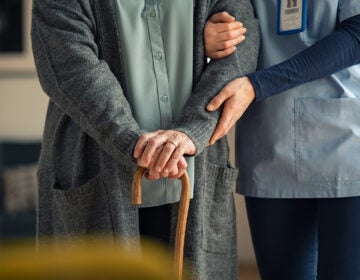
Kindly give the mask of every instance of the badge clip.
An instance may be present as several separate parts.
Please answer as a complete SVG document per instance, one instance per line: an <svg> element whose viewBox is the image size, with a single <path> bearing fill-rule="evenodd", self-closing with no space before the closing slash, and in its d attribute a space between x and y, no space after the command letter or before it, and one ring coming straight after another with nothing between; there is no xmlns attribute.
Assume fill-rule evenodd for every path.
<svg viewBox="0 0 360 280"><path fill-rule="evenodd" d="M278 0L278 17L277 26L278 24L277 33L280 35L285 35L297 33L304 31L306 26L306 0Z"/></svg>

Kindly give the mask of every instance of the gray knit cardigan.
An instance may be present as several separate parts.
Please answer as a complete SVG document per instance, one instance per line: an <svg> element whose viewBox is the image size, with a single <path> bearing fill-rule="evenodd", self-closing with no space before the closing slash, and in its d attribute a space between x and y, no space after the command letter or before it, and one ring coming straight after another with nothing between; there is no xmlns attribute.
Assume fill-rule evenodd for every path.
<svg viewBox="0 0 360 280"><path fill-rule="evenodd" d="M48 107L38 174L39 180L38 237L54 238L58 236L70 237L86 234L108 234L130 246L138 245L139 235L137 208L130 204L130 184L136 164L131 154L138 138L143 132L134 119L128 102L122 64L122 55L112 0L34 0L32 23L32 45L39 78L43 89L50 99ZM235 216L232 187L238 172L228 165L228 145L225 137L210 147L206 147L221 112L210 113L205 110L206 104L228 82L255 70L259 43L258 26L249 0L195 0L194 23L194 85L192 94L181 115L173 124L173 128L185 132L193 141L197 149L195 161L195 193L190 205L185 248L185 256L192 264L194 270L193 279L236 279L237 266ZM227 58L206 63L203 41L203 30L206 19L212 14L224 10L234 15L248 28L246 41L239 46L237 52ZM173 204L173 220L176 220L177 204Z"/></svg>

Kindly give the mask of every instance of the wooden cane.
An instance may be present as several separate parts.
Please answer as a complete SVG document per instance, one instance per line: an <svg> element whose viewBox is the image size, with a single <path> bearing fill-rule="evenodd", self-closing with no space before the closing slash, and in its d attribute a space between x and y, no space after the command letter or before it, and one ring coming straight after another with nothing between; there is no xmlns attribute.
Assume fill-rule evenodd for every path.
<svg viewBox="0 0 360 280"><path fill-rule="evenodd" d="M190 184L188 174L185 172L180 179L181 179L182 185L181 195L179 208L178 213L177 225L175 238L174 261L174 271L176 280L182 280L183 264L183 260L184 246L186 226L189 207L190 197ZM146 169L140 166L135 172L132 184L132 190L131 198L132 204L136 205L140 205L142 202L142 198L141 183L143 175L146 171Z"/></svg>

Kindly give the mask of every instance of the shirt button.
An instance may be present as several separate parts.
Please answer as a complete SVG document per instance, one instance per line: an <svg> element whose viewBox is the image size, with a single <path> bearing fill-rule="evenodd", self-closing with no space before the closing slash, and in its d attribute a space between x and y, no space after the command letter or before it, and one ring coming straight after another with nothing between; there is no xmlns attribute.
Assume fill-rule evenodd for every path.
<svg viewBox="0 0 360 280"><path fill-rule="evenodd" d="M162 58L162 53L161 52L157 52L156 54L155 52L155 59L161 60Z"/></svg>
<svg viewBox="0 0 360 280"><path fill-rule="evenodd" d="M165 95L161 97L161 99L164 103L168 101L168 96Z"/></svg>
<svg viewBox="0 0 360 280"><path fill-rule="evenodd" d="M155 18L156 17L156 13L153 9L153 11L151 11L149 15L151 18Z"/></svg>

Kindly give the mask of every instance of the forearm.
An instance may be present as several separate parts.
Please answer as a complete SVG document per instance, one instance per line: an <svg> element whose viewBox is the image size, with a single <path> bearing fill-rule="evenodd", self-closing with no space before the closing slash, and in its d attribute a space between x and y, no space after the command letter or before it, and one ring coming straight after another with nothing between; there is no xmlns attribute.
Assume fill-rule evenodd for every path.
<svg viewBox="0 0 360 280"><path fill-rule="evenodd" d="M327 76L354 65L360 63L360 14L342 22L334 32L300 53L289 59L277 65L253 73L248 76L254 87L256 94L256 100L259 101L265 98L279 93L302 84L308 82Z"/></svg>
<svg viewBox="0 0 360 280"><path fill-rule="evenodd" d="M205 107L211 99L228 83L236 78L240 75L243 76L255 70L256 66L259 43L259 33L257 20L255 19L252 8L248 0L239 1L235 0L222 0L215 3L208 16L224 10L235 16L236 19L242 21L248 30L248 35L245 41L237 47L239 49L230 56L222 59L211 61L202 74L193 91L192 95L188 101L181 115L173 125L174 129L179 130L187 134L195 144L197 153L200 153L208 143L219 119L221 112L208 112Z"/></svg>

